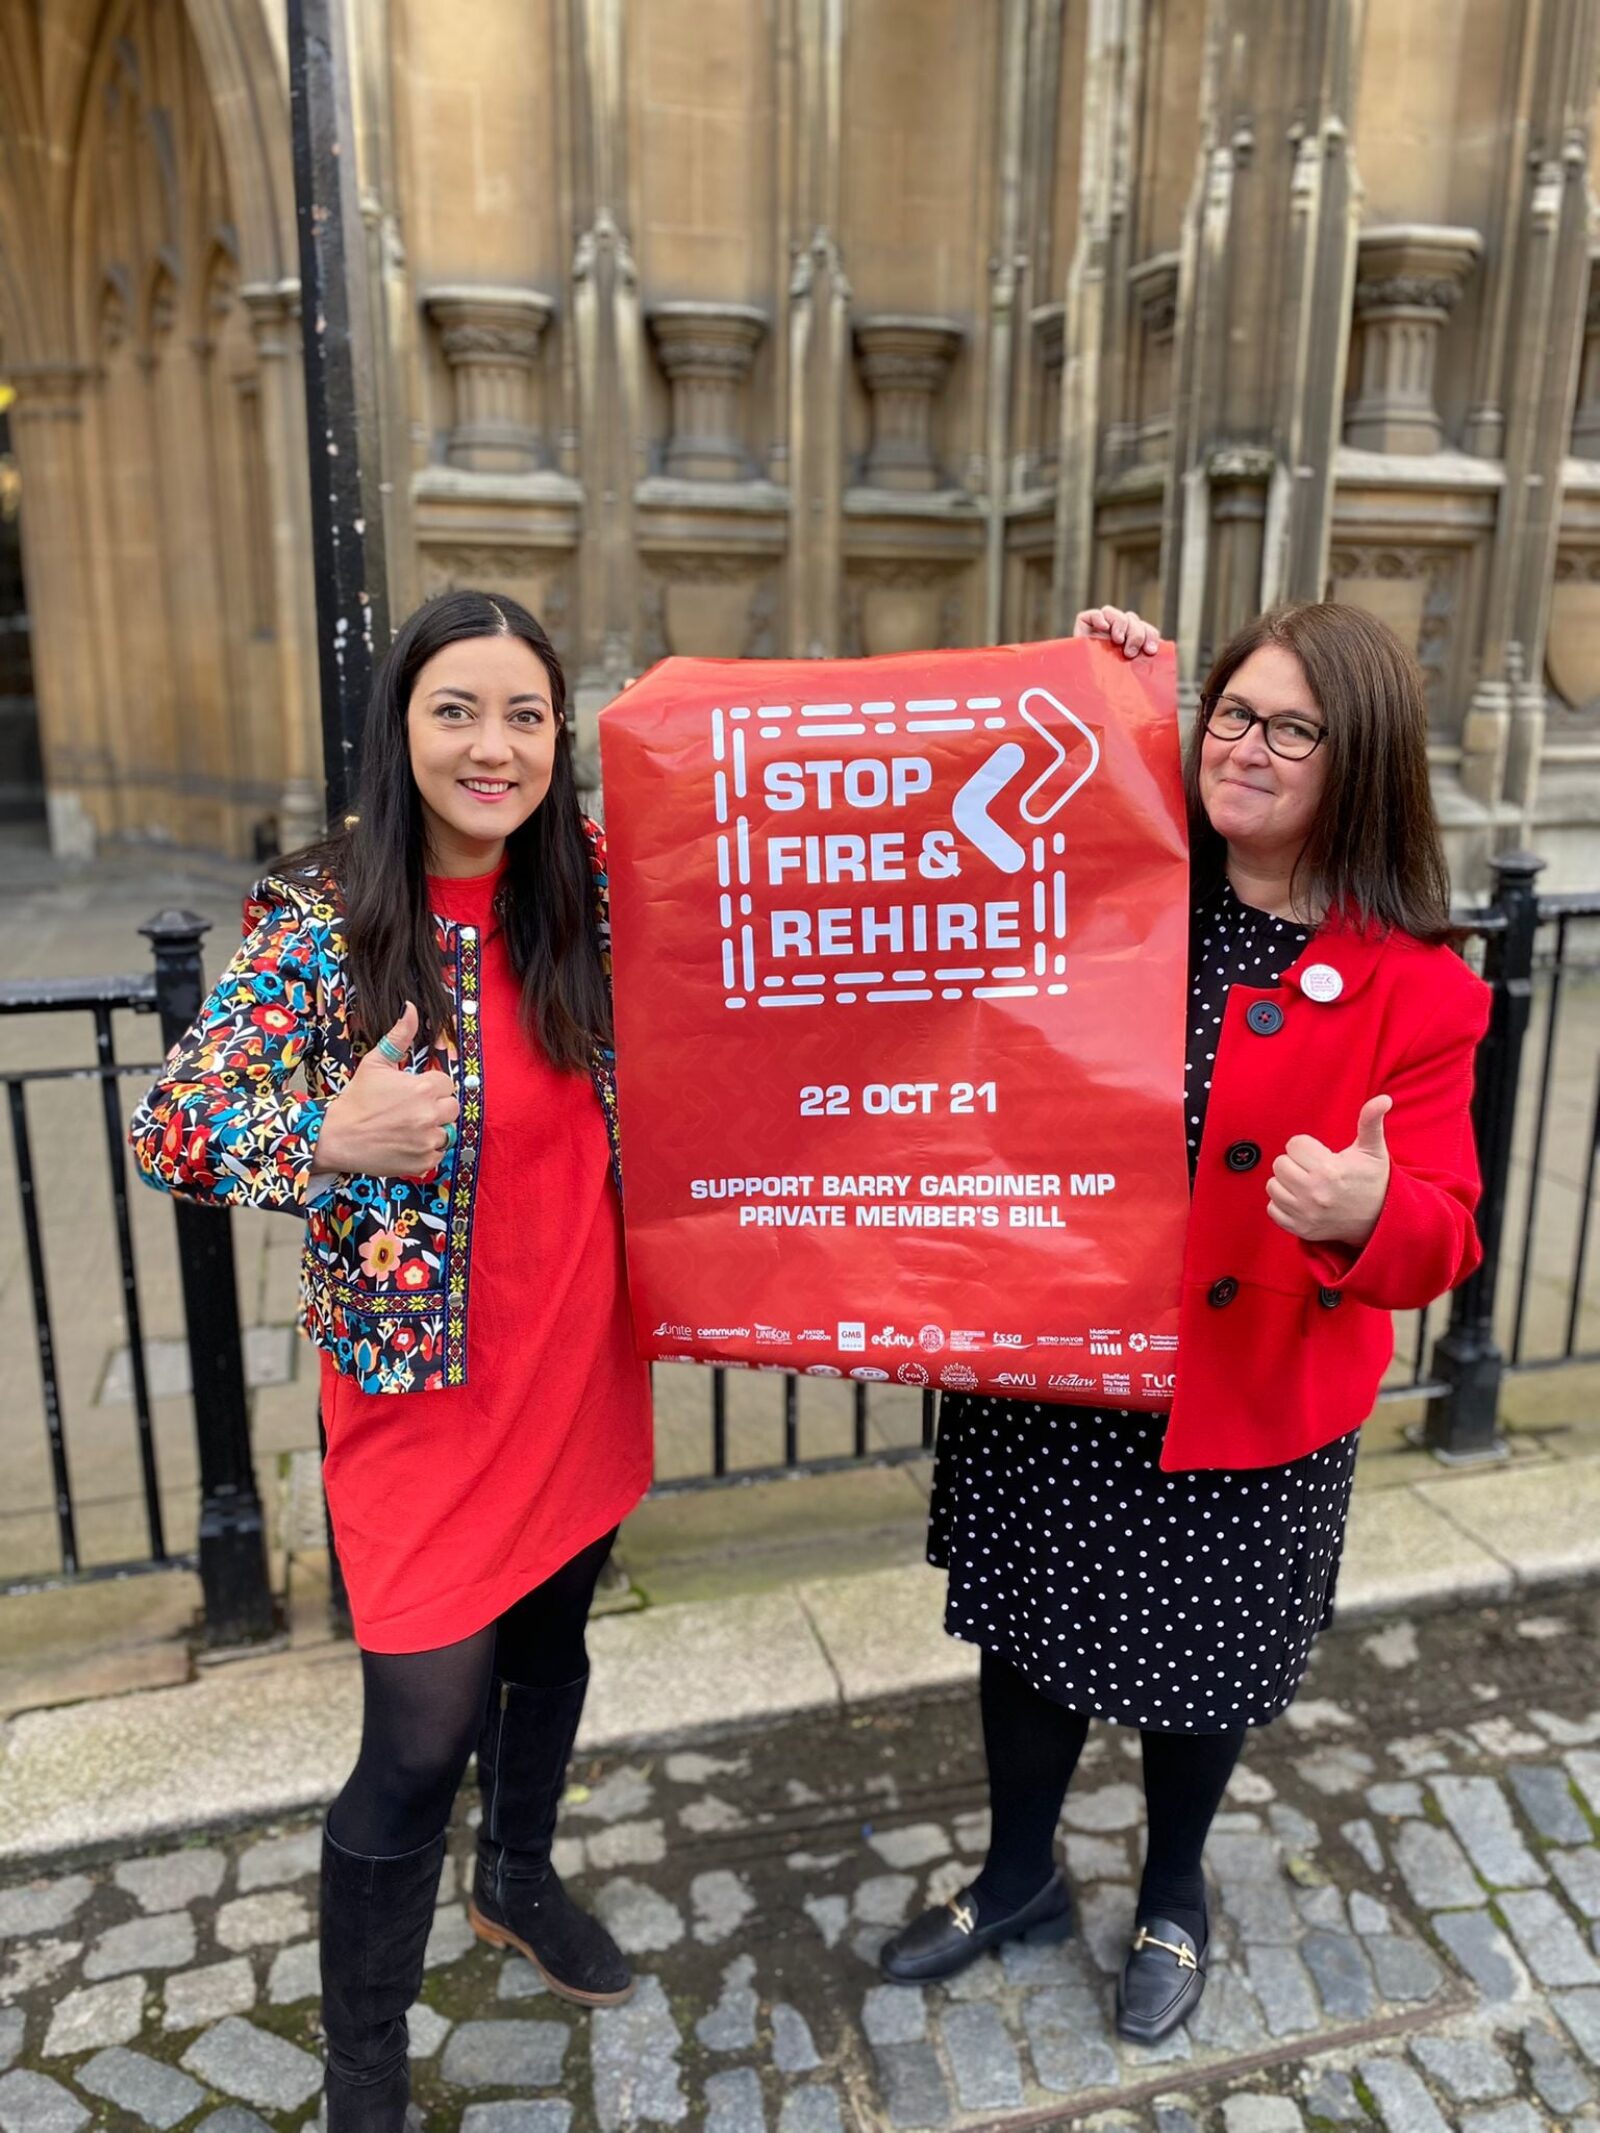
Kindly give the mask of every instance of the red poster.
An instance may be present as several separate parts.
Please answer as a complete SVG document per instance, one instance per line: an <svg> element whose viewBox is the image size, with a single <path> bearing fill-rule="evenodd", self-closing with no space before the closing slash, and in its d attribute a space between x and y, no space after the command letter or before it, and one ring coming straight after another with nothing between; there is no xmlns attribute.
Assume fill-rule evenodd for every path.
<svg viewBox="0 0 1600 2133"><path fill-rule="evenodd" d="M1130 663L1104 645L1066 641L858 661L663 662L600 717L610 855L620 1109L630 1274L639 1344L647 1356L1149 1408L1170 1398L1176 1358L1181 1250L1188 1198L1182 1115L1187 865L1171 652Z"/></svg>

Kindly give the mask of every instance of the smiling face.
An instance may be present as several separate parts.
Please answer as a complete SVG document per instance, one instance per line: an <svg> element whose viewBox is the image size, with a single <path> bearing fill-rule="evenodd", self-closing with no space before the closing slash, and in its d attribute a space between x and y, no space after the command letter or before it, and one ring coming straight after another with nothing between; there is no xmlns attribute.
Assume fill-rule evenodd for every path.
<svg viewBox="0 0 1600 2133"><path fill-rule="evenodd" d="M551 679L543 662L519 636L498 634L461 640L444 647L419 669L408 703L407 724L411 770L423 804L430 872L461 878L487 872L498 864L507 837L539 809L550 787L559 727L553 710Z"/></svg>
<svg viewBox="0 0 1600 2133"><path fill-rule="evenodd" d="M1208 819L1233 854L1262 870L1291 872L1315 820L1329 774L1326 743L1301 760L1285 760L1268 750L1262 727L1256 723L1237 741L1220 740L1208 731L1202 737L1199 764L1199 794ZM1263 716L1297 711L1319 728L1327 723L1310 690L1300 660L1284 645L1269 642L1251 653L1231 674L1224 693Z"/></svg>

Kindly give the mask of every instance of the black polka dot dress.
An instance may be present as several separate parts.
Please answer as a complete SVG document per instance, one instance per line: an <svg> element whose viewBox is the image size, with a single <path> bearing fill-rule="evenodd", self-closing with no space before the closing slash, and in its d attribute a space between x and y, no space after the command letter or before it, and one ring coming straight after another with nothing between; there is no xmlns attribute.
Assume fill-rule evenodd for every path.
<svg viewBox="0 0 1600 2133"><path fill-rule="evenodd" d="M948 1571L947 1630L1005 1659L1040 1691L1069 1708L1113 1722L1159 1730L1208 1732L1268 1723L1294 1698L1315 1637L1329 1619L1349 1502L1358 1431L1280 1468L1164 1474L1158 1466L1166 1416L947 1393L943 1398L931 1505L929 1560ZM1191 934L1191 990L1186 1064L1187 1138L1192 1181L1227 994L1231 984L1270 985L1299 956L1308 933L1241 902L1226 885L1196 907Z"/></svg>

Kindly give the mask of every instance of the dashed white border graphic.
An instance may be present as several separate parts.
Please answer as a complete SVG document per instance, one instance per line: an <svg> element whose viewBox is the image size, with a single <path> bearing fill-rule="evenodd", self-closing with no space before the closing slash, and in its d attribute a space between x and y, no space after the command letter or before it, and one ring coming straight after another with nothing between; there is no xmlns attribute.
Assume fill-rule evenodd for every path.
<svg viewBox="0 0 1600 2133"><path fill-rule="evenodd" d="M717 842L721 962L726 1007L803 1008L827 1005L892 1005L919 1001L1029 997L1066 994L1067 893L1064 834L1044 828L1099 767L1100 747L1094 732L1046 689L1023 690L1017 706L1021 719L1056 752L1053 760L1025 791L1017 806L1022 819L1037 831L1024 845L991 818L988 806L1024 767L1025 751L1015 739L1001 743L955 794L950 815L955 828L1004 873L1031 876L1031 897L1020 898L1033 923L1021 960L888 969L809 970L787 975L762 970L752 890L752 721L757 741L798 743L972 732L1016 730L998 695L818 704L718 706L709 713ZM1067 757L1059 737L1034 716L1029 704L1036 698L1090 743L1089 764L1040 807L1035 800Z"/></svg>

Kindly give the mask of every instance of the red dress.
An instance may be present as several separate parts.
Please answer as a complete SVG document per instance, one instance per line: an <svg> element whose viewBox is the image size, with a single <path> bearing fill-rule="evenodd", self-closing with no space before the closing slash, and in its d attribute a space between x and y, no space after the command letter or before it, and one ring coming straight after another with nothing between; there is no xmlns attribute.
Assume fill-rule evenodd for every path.
<svg viewBox="0 0 1600 2133"><path fill-rule="evenodd" d="M472 1635L626 1516L651 1483L652 1436L648 1373L634 1351L625 1284L621 1215L600 1103L587 1075L555 1069L520 1025L518 984L492 918L497 873L464 880L429 879L430 902L439 915L480 929L483 1132L473 1215L468 1332L469 1384L402 1394L367 1394L322 1356L322 1410L328 1440L325 1485L358 1642L375 1653L429 1650Z"/></svg>

